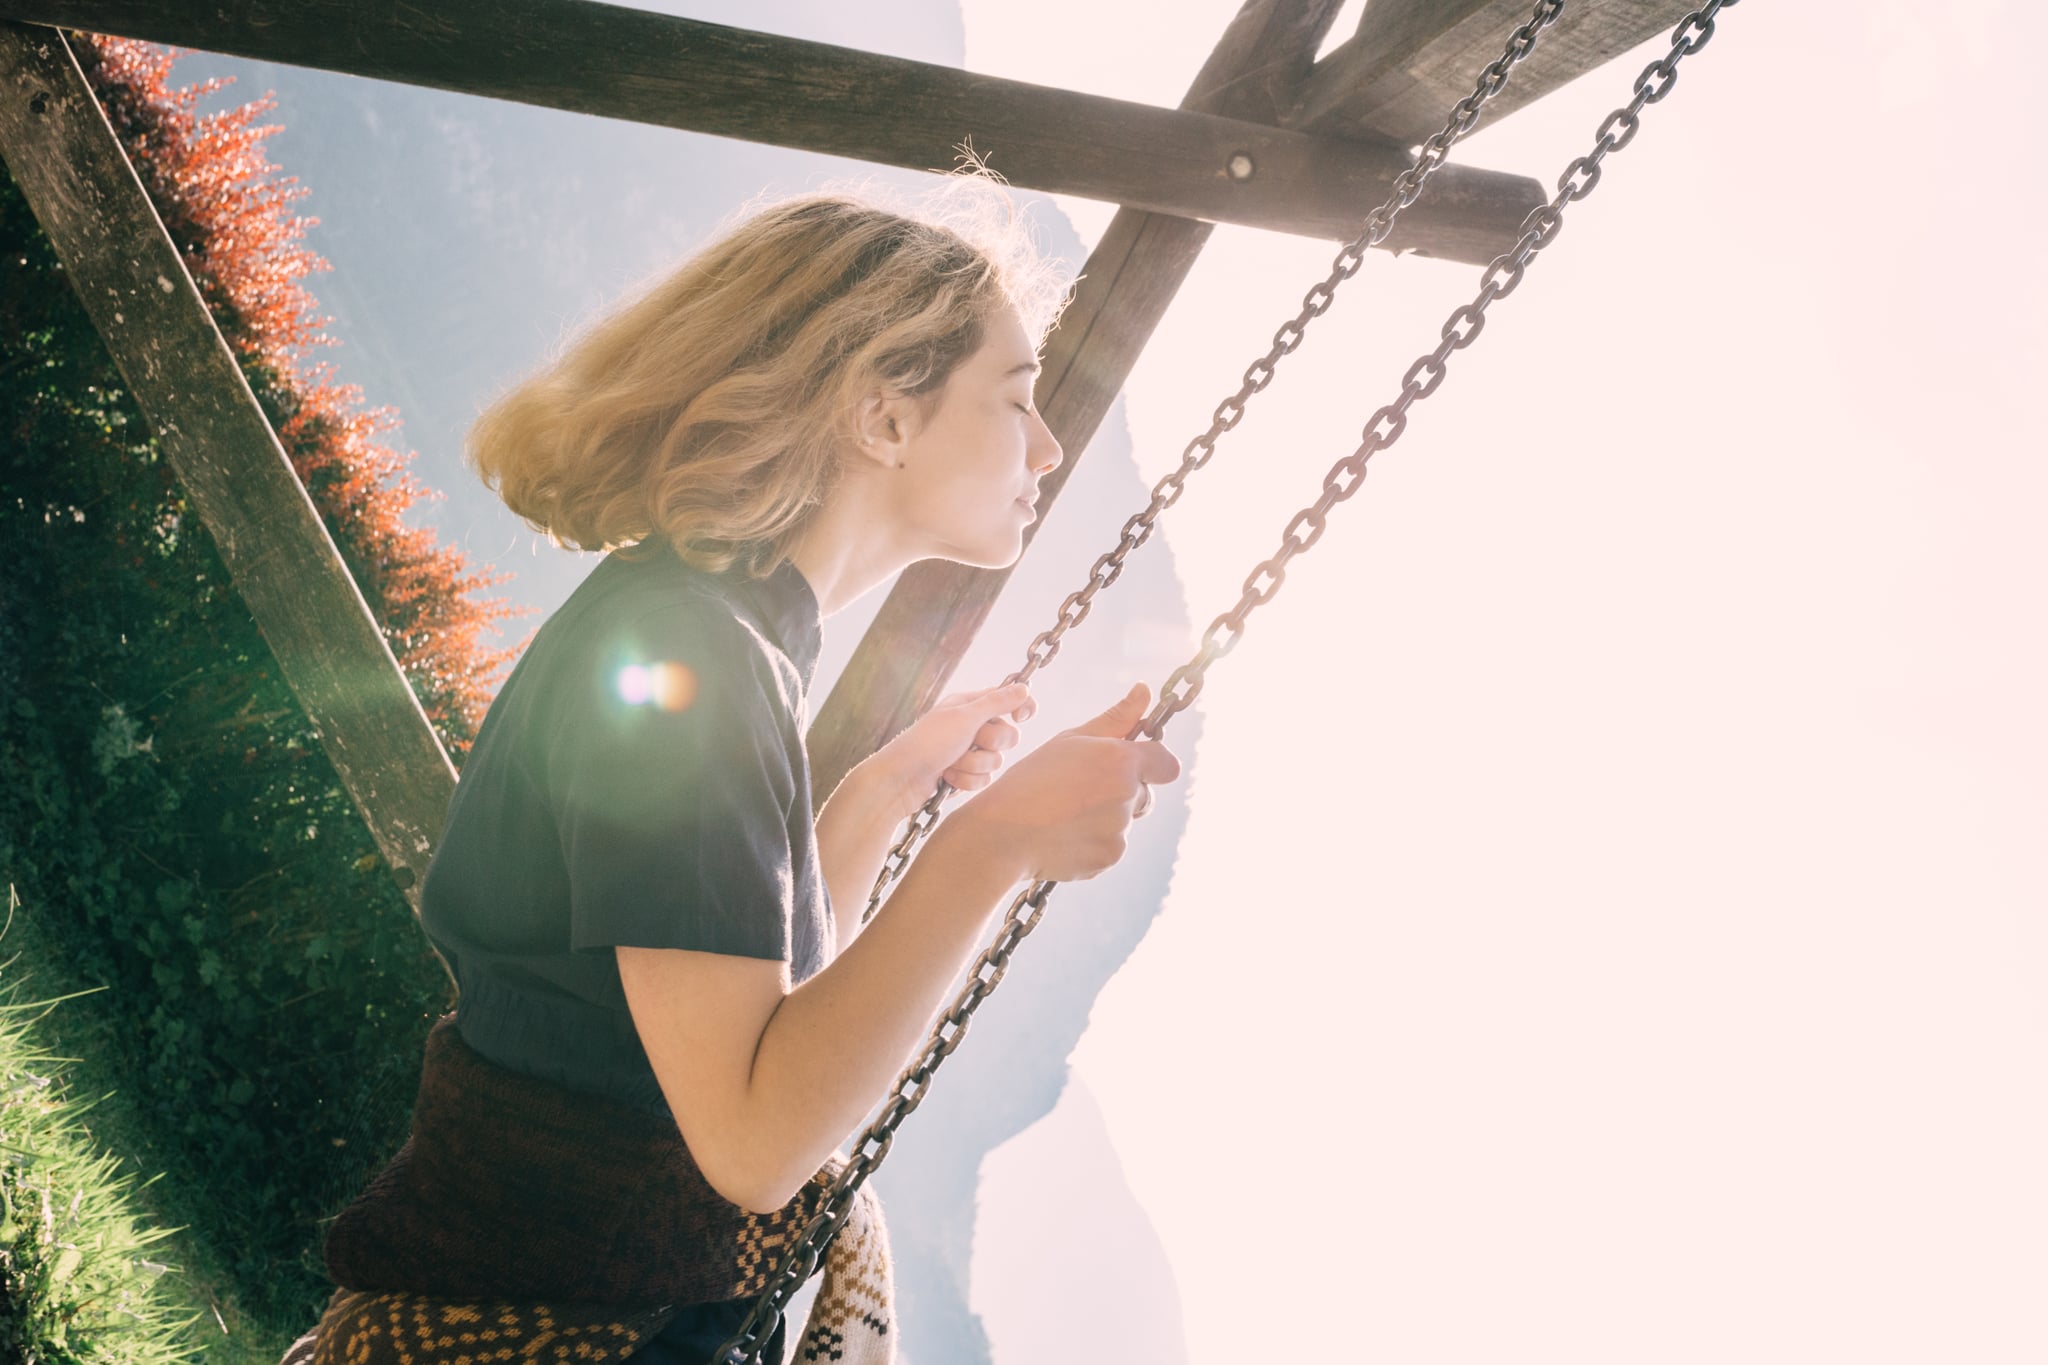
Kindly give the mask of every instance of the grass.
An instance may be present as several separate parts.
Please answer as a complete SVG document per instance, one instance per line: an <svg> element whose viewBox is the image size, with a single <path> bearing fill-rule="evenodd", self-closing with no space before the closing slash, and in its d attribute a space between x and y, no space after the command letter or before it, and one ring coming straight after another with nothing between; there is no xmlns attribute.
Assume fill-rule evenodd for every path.
<svg viewBox="0 0 2048 1365"><path fill-rule="evenodd" d="M139 1174L151 1164L147 1119L104 1084L104 1060L119 1043L93 1009L90 993L69 982L9 886L0 934L8 955L0 959L0 1359L30 1365L164 1365L203 1358L210 1365L274 1365L290 1335L245 1321L219 1287L228 1282L218 1257L165 1219L166 1191Z"/></svg>

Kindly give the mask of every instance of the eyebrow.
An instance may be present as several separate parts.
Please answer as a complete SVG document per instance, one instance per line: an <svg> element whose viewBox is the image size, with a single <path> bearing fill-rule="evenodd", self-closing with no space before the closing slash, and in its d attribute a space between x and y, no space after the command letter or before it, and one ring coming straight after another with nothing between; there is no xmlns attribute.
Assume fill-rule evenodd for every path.
<svg viewBox="0 0 2048 1365"><path fill-rule="evenodd" d="M1041 369L1040 363L1036 358L1013 366L1005 374L1005 379L1023 373L1038 373Z"/></svg>

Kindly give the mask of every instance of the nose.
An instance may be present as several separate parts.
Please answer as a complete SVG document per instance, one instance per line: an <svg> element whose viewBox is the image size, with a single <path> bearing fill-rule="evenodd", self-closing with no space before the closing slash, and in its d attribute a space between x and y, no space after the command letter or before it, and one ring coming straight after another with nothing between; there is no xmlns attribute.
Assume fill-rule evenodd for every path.
<svg viewBox="0 0 2048 1365"><path fill-rule="evenodd" d="M1027 444L1027 464L1034 474L1042 477L1058 467L1063 462L1064 454L1061 444L1051 431L1041 414L1034 410L1035 420L1032 435Z"/></svg>

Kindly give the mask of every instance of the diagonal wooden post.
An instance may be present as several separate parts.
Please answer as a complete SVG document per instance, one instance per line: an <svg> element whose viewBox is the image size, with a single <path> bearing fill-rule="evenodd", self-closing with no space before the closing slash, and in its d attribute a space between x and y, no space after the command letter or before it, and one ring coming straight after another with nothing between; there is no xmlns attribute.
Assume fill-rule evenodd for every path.
<svg viewBox="0 0 2048 1365"><path fill-rule="evenodd" d="M1475 71L1472 54L1497 41L1529 14L1530 0L1371 0L1355 36L1331 52L1298 91L1300 105L1289 125L1336 137L1381 137L1400 144L1419 142L1441 126L1445 111L1468 91ZM1507 87L1487 105L1481 126L1491 125L1659 33L1671 30L1698 0L1571 0Z"/></svg>
<svg viewBox="0 0 2048 1365"><path fill-rule="evenodd" d="M1211 224L1123 207L1087 261L1072 303L1048 342L1035 399L1068 458L1041 486L1041 509L1056 499L1211 233ZM1010 569L985 570L929 560L904 571L820 711L809 734L815 790L821 803L850 769L886 742L937 699L1010 576ZM1181 107L1273 123L1292 106L1294 92L1307 76L1317 46L1341 7L1335 0L1247 0L1192 85Z"/></svg>
<svg viewBox="0 0 2048 1365"><path fill-rule="evenodd" d="M456 772L187 271L64 38L57 30L0 22L0 155L28 200L129 388L215 541L222 559L394 876L417 911L419 889L452 796Z"/></svg>

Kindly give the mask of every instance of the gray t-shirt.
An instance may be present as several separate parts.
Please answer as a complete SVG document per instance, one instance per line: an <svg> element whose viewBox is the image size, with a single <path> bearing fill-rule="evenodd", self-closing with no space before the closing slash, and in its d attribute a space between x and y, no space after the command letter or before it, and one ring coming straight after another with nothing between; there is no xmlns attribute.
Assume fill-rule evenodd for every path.
<svg viewBox="0 0 2048 1365"><path fill-rule="evenodd" d="M660 1112L668 1112L627 1011L613 950L616 946L673 947L785 961L799 983L825 965L832 940L827 896L818 868L804 736L805 702L821 639L818 604L798 570L786 563L767 579L702 573L658 540L633 553L609 555L536 635L491 707L461 774L446 829L423 886L422 924L453 967L461 991L456 1021L466 1042L487 1058L530 1075Z"/></svg>

